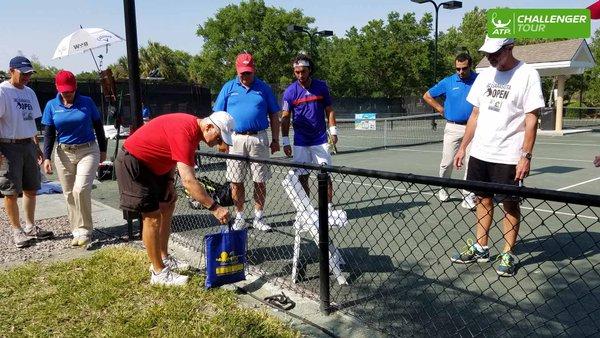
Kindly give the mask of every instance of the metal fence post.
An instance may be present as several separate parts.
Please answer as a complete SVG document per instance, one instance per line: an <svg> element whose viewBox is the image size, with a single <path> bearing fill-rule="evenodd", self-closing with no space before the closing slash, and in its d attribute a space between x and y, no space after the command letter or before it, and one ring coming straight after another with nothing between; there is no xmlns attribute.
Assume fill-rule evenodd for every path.
<svg viewBox="0 0 600 338"><path fill-rule="evenodd" d="M387 120L385 119L383 119L383 125L384 123L383 132L383 145L384 149L387 148Z"/></svg>
<svg viewBox="0 0 600 338"><path fill-rule="evenodd" d="M318 201L319 237L319 269L320 291L320 309L323 313L328 314L330 313L330 291L329 268L329 253L328 200L328 174L323 170L317 175L318 181Z"/></svg>

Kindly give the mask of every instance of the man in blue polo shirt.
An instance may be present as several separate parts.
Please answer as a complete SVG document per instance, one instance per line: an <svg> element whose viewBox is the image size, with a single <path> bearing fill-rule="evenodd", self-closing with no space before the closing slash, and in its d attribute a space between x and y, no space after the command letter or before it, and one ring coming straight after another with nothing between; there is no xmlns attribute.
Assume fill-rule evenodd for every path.
<svg viewBox="0 0 600 338"><path fill-rule="evenodd" d="M235 132L233 136L233 144L229 151L230 154L266 159L272 154L280 150L278 137L279 133L279 106L270 86L255 76L255 68L253 56L248 53L242 53L237 56L236 65L237 77L227 82L222 88L215 102L213 111L226 111L232 116L235 122ZM254 228L264 231L268 231L272 228L264 222L263 213L266 194L266 187L265 183L271 176L269 168L266 164L258 163L250 163L233 160L227 160L227 179L232 182L232 195L237 213L234 223L233 228L240 229L245 227L244 207L245 193L244 183L246 170L251 169L254 186L255 216L253 223ZM270 124L273 141L269 144L269 139L266 131Z"/></svg>
<svg viewBox="0 0 600 338"><path fill-rule="evenodd" d="M477 73L471 71L472 59L469 54L461 53L455 59L455 63L456 73L443 79L430 89L423 95L423 99L444 118L446 119L446 126L444 131L443 152L439 172L439 176L445 178L450 178L452 173L454 157L464 136L466 125L472 111L473 107L466 99L471 87L477 76ZM465 191L465 196L461 205L468 209L475 209L474 195ZM438 193L438 197L441 202L448 200L449 196L445 189L442 187ZM434 99L443 95L445 99L443 106Z"/></svg>

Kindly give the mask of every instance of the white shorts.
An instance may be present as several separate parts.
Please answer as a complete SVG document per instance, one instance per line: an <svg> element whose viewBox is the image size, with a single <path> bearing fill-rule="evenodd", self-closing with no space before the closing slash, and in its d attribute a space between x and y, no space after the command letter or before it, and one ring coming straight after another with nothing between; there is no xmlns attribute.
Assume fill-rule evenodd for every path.
<svg viewBox="0 0 600 338"><path fill-rule="evenodd" d="M293 161L299 163L312 163L320 165L323 164L332 165L332 158L329 152L329 143L324 143L324 144L312 146L293 146ZM296 173L299 175L305 175L309 172L305 169L296 169Z"/></svg>

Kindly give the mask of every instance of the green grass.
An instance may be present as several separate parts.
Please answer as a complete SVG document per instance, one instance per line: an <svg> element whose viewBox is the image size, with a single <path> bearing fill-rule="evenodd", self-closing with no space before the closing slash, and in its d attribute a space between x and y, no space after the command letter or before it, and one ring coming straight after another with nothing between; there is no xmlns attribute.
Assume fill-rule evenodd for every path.
<svg viewBox="0 0 600 338"><path fill-rule="evenodd" d="M299 337L299 333L264 312L240 307L236 304L236 297L233 292L220 289L204 290L204 276L192 275L186 287L170 288L149 285L148 263L145 255L142 251L126 247L101 249L90 257L51 265L29 264L0 273L0 336L65 336L69 337L98 336L122 337L141 336L172 337Z"/></svg>

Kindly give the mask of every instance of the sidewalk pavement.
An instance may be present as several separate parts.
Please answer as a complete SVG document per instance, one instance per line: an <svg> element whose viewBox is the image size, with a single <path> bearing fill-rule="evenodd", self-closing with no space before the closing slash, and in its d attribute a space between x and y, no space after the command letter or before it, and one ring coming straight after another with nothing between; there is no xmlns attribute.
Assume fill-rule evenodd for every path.
<svg viewBox="0 0 600 338"><path fill-rule="evenodd" d="M67 215L66 203L63 194L43 194L36 197L36 209L35 216L36 220L40 220L59 217ZM92 217L95 229L108 229L120 227L127 223L123 219L122 211L111 207L92 199ZM23 210L21 206L19 209L21 215L21 219L24 219Z"/></svg>
<svg viewBox="0 0 600 338"><path fill-rule="evenodd" d="M319 309L319 304L315 301L307 299L289 290L284 289L263 280L257 276L248 275L248 280L235 285L245 289L250 294L239 294L238 298L242 306L253 308L261 308L278 317L306 335L313 337L327 337L332 335L342 337L366 337L373 338L386 336L380 332L372 330L350 317L338 312L332 314L328 316L321 313ZM123 218L122 211L114 208L92 199L92 216L94 223L94 228L110 235L123 236L126 232L126 222ZM37 195L36 219L46 219L67 216L66 206L63 194ZM256 300L284 292L298 305L291 311L292 316L281 311L275 310ZM204 265L199 258L201 255L177 244L176 242L170 240L170 248L174 251L176 256L188 261L195 267L200 268ZM313 324L308 324L294 317L298 316ZM226 286L227 289L235 290L235 286ZM134 229L137 230L137 221L134 221Z"/></svg>

